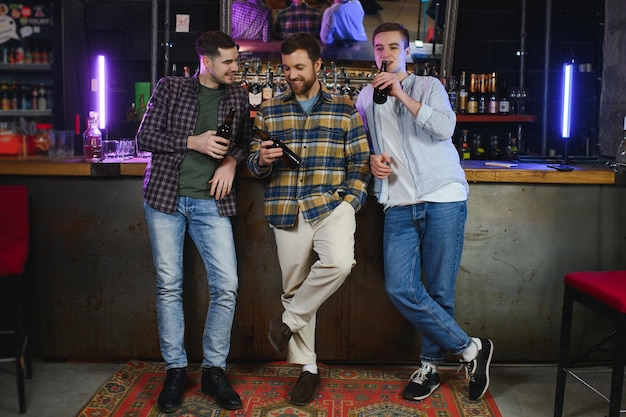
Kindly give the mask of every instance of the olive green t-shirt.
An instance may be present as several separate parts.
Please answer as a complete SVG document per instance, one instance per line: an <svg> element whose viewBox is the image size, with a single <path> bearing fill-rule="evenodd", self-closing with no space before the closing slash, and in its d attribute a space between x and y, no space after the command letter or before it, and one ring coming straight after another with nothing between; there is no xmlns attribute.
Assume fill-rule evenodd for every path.
<svg viewBox="0 0 626 417"><path fill-rule="evenodd" d="M179 168L179 195L195 198L204 199L211 199L209 181L213 176L218 165L219 161L205 154L190 150L185 156ZM219 102L225 95L225 90L224 86L214 89L199 85L198 94L199 110L194 135L197 135L208 130L216 130L217 126Z"/></svg>

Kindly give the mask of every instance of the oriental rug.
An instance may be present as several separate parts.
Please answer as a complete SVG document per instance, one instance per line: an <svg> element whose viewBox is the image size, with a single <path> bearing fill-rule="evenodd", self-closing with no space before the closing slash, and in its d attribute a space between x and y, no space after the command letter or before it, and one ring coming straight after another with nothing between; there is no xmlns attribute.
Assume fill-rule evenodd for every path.
<svg viewBox="0 0 626 417"><path fill-rule="evenodd" d="M468 384L464 373L451 370L440 370L441 386L428 399L421 402L404 401L401 394L413 370L407 367L337 366L319 364L322 385L315 399L308 406L296 406L288 404L284 399L298 377L302 367L284 363L229 364L227 374L234 388L241 396L244 409L231 411L221 409L212 398L201 393L200 389L201 367L192 365L188 369L188 384L182 407L178 412L169 414L160 413L156 403L165 375L163 363L132 360L103 384L84 408L79 412L78 417L219 417L223 416L246 417L474 417L502 417L489 391L480 401L471 401L467 398Z"/></svg>

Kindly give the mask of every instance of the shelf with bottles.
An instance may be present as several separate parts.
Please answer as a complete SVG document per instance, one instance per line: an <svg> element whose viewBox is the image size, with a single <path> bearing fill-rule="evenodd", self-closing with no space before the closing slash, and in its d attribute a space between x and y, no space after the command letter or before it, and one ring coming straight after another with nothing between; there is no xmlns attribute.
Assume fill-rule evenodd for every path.
<svg viewBox="0 0 626 417"><path fill-rule="evenodd" d="M11 72L15 71L19 72L21 71L44 72L48 72L52 71L52 64L48 63L36 63L24 64L26 63L18 64L8 64L0 63L0 71L11 71Z"/></svg>
<svg viewBox="0 0 626 417"><path fill-rule="evenodd" d="M457 114L457 123L535 123L537 120L537 116L525 114Z"/></svg>
<svg viewBox="0 0 626 417"><path fill-rule="evenodd" d="M52 117L54 112L50 109L48 110L0 110L0 118L9 117Z"/></svg>

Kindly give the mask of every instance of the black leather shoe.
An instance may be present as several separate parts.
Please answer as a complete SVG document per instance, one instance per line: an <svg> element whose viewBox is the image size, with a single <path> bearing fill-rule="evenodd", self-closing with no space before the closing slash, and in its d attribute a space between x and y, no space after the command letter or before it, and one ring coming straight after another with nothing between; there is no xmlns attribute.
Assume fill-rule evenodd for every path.
<svg viewBox="0 0 626 417"><path fill-rule="evenodd" d="M268 338L271 345L275 349L279 352L283 352L287 348L288 343L292 336L292 333L288 326L284 323L283 323L281 319L275 318L270 321L269 324Z"/></svg>
<svg viewBox="0 0 626 417"><path fill-rule="evenodd" d="M296 383L289 394L288 402L295 405L304 406L310 403L317 392L321 384L321 378L319 374L314 374L307 371L301 373Z"/></svg>
<svg viewBox="0 0 626 417"><path fill-rule="evenodd" d="M211 367L209 368L203 368L201 383L201 390L204 394L212 396L220 407L229 410L233 410L242 408L242 402L238 394L232 388L223 369L216 367Z"/></svg>
<svg viewBox="0 0 626 417"><path fill-rule="evenodd" d="M167 370L165 380L163 384L163 387L158 399L158 406L160 412L167 413L171 413L177 411L182 405L183 394L186 388L186 379L187 373L186 368L172 368Z"/></svg>

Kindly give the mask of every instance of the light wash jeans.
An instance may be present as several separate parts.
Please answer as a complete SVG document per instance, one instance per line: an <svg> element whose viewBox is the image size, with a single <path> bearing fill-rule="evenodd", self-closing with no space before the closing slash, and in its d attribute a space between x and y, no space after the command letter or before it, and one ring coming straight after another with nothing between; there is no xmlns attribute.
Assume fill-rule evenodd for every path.
<svg viewBox="0 0 626 417"><path fill-rule="evenodd" d="M176 212L169 214L154 209L144 202L144 210L152 245L153 260L157 276L157 314L161 353L165 361L165 369L186 367L188 363L185 345L185 324L183 306L183 247L186 229L195 244L206 268L210 299L202 338L203 356L202 367L216 366L225 369L230 346L230 338L235 309L238 286L237 264L233 233L230 217L219 217L216 201L183 197L179 197Z"/></svg>
<svg viewBox="0 0 626 417"><path fill-rule="evenodd" d="M463 247L464 227L467 215L466 202L453 202L449 203L425 203L386 209L383 244L384 250L385 287L391 300L402 315L422 332L421 360L433 363L438 363L444 360L447 352L459 354L471 345L471 339L459 326L454 319L455 285ZM425 276L422 283L422 270Z"/></svg>

